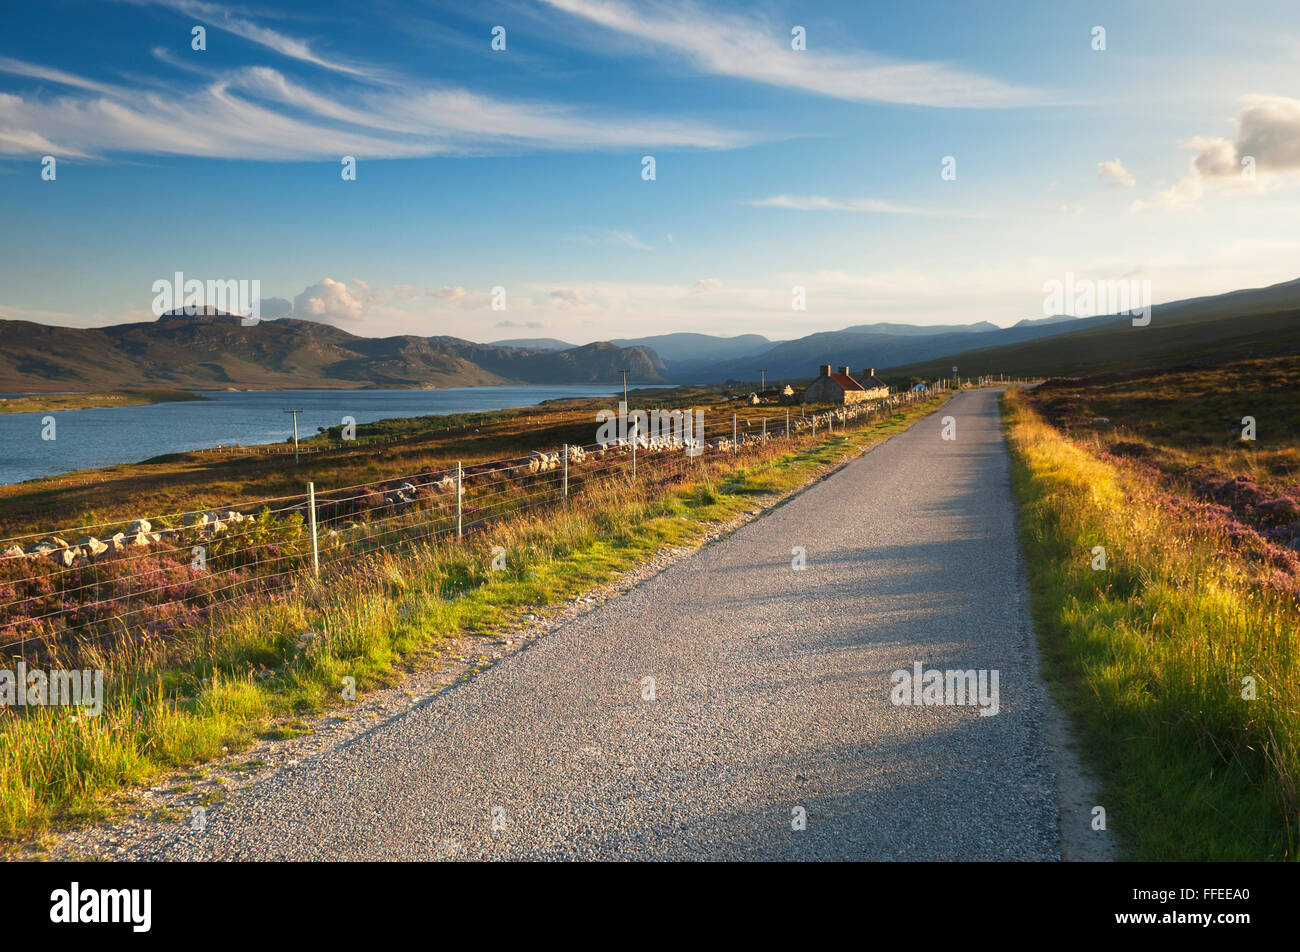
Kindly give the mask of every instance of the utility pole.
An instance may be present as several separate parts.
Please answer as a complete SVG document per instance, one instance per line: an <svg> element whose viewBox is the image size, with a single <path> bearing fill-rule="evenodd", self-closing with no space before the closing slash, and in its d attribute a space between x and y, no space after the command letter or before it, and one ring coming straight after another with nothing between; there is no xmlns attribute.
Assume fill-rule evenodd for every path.
<svg viewBox="0 0 1300 952"><path fill-rule="evenodd" d="M760 388L760 396L765 388L765 370L761 370L760 373L761 377Z"/></svg>
<svg viewBox="0 0 1300 952"><path fill-rule="evenodd" d="M297 420L297 414L305 411L301 408L295 409L285 409L282 411L292 415L293 423L293 435L295 454L295 465L298 465L299 461L298 433Z"/></svg>
<svg viewBox="0 0 1300 952"><path fill-rule="evenodd" d="M625 369L619 372L621 372L623 376L624 403L625 409L627 406L627 375L628 371Z"/></svg>

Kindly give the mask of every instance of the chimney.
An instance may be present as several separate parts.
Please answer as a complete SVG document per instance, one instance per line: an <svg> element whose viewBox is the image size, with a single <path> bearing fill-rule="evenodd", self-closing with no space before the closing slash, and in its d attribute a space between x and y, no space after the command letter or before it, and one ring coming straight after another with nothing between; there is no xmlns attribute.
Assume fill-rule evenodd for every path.
<svg viewBox="0 0 1300 952"><path fill-rule="evenodd" d="M875 376L874 371L874 367L867 370L866 377L870 378Z"/></svg>
<svg viewBox="0 0 1300 952"><path fill-rule="evenodd" d="M843 366L838 369L840 373L845 376L849 376L850 367L846 366Z"/></svg>
<svg viewBox="0 0 1300 952"><path fill-rule="evenodd" d="M820 365L820 377L829 377L831 370L831 365Z"/></svg>

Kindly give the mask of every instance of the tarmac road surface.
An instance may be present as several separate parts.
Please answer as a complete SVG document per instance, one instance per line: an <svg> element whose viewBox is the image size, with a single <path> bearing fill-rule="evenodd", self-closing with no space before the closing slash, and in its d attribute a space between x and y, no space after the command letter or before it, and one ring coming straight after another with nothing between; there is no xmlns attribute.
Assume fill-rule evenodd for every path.
<svg viewBox="0 0 1300 952"><path fill-rule="evenodd" d="M1046 860L1060 858L1054 764L1043 737L1044 699L1019 559L1012 494L994 390L958 393L945 407L770 512L465 682L312 759L269 776L210 811L203 832L185 829L151 859L418 860L438 858L834 860ZM979 704L906 705L891 703L892 671L927 668L998 672L998 712L982 717ZM940 438L946 416L955 418L956 440ZM806 569L793 569L794 548L805 550Z"/></svg>

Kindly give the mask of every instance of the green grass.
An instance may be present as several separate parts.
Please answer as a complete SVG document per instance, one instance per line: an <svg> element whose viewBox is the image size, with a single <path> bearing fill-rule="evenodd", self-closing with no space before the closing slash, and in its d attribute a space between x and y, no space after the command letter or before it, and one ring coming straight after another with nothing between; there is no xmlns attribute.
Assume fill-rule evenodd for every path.
<svg viewBox="0 0 1300 952"><path fill-rule="evenodd" d="M1300 675L1296 652L1300 629L1300 610L1292 598L1259 581L1217 526L1201 523L1186 512L1163 506L1149 482L1110 461L1101 460L1042 420L1030 407L1027 395L1007 394L1003 404L1036 625L1043 649L1046 673L1079 728L1084 754L1098 772L1109 826L1120 834L1127 856L1140 860L1294 860L1300 835ZM1097 544L1106 548L1107 570L1093 571L1091 552ZM1243 699L1245 677L1256 679L1257 698Z"/></svg>
<svg viewBox="0 0 1300 952"><path fill-rule="evenodd" d="M347 571L319 583L309 577L279 601L233 608L174 641L81 648L80 665L105 669L105 713L99 718L70 718L66 710L36 708L0 717L0 836L11 841L66 824L107 817L111 793L173 770L247 748L257 736L290 737L310 729L310 718L341 706L344 678L354 679L358 693L395 683L446 637L510 631L526 613L607 581L662 548L697 541L711 526L727 520L888 438L942 403L936 398L816 443L805 438L748 452L733 460L699 461L683 479L656 490L624 481L600 485L566 507L514 519L457 543L421 544L358 561ZM490 571L493 545L506 548L506 571ZM322 635L301 645L304 631Z"/></svg>

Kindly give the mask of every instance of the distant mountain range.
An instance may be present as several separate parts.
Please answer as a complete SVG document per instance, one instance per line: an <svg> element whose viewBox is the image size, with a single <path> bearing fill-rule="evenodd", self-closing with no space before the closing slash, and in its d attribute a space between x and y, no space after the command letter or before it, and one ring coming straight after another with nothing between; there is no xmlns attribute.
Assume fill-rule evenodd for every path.
<svg viewBox="0 0 1300 952"><path fill-rule="evenodd" d="M630 383L662 382L665 364L652 352L642 348L621 348L609 343L595 343L563 351L529 350L470 342L450 337L361 338L327 324L284 318L243 327L238 316L165 314L158 321L89 329L66 328L21 321L0 321L0 392L44 392L162 386L194 389L257 388L415 388L525 383L574 384L622 381L621 370L628 369Z"/></svg>
<svg viewBox="0 0 1300 952"><path fill-rule="evenodd" d="M556 339L521 339L482 344L451 337L360 337L326 324L281 317L244 328L237 316L225 314L165 315L157 321L91 329L66 328L21 321L0 321L0 392L90 391L134 387L207 388L414 388L528 383L543 384L620 383L625 369L630 383L710 383L730 380L757 381L762 373L770 383L811 378L822 363L927 377L946 375L956 363L964 376L985 373L1065 373L1222 351L1248 352L1300 345L1300 279L1262 289L1249 289L1155 306L1150 327L1133 328L1129 316L1109 315L1081 319L1064 315L1024 320L1006 329L990 324L927 326L886 323L863 324L780 342L755 334L727 338L687 332L574 346Z"/></svg>
<svg viewBox="0 0 1300 952"><path fill-rule="evenodd" d="M981 346L957 350L889 369L890 375L932 378L950 374L952 366L957 365L962 376L975 377L986 374L1065 376L1196 363L1216 363L1266 355L1300 353L1300 279L1259 289L1249 289L1153 306L1149 325L1135 327L1130 316L1113 316L1098 323L1076 322L1065 326L1066 332L1029 341L982 346L989 337L976 338Z"/></svg>
<svg viewBox="0 0 1300 952"><path fill-rule="evenodd" d="M855 372L864 368L880 369L970 348L1018 342L1063 333L1077 328L1114 321L1113 317L1071 318L1067 322L1036 321L1004 329L984 321L970 325L924 326L882 323L853 326L836 331L815 333L798 339L777 344L760 353L710 361L666 361L669 377L687 382L703 382L732 379L749 381L758 380L762 371L770 383L816 376L820 364L849 365Z"/></svg>
<svg viewBox="0 0 1300 952"><path fill-rule="evenodd" d="M519 349L546 351L551 351L572 349L580 346L552 338L534 338L530 339L523 339L503 340L491 342L491 346L508 347Z"/></svg>
<svg viewBox="0 0 1300 952"><path fill-rule="evenodd" d="M1023 320L1007 330L985 321L966 325L913 325L882 322L852 326L835 331L816 333L790 341L773 341L760 335L719 337L696 333L680 333L610 341L619 347L639 347L655 353L662 360L665 379L681 383L709 383L730 380L757 381L763 374L772 383L814 377L820 364L850 365L854 370L885 367L915 361L971 347L974 339L982 346L1016 343L1068 332L1118 319L1113 317L1081 319L1067 314L1045 318ZM497 342L493 345L563 352L575 346L555 339L523 339Z"/></svg>
<svg viewBox="0 0 1300 952"><path fill-rule="evenodd" d="M703 362L737 358L761 353L773 347L776 342L757 334L742 335L734 337L720 337L697 333L676 333L631 339L614 339L609 342L623 348L639 347L652 350L668 364L686 366ZM536 350L564 350L578 346L551 338L497 340L493 345Z"/></svg>

